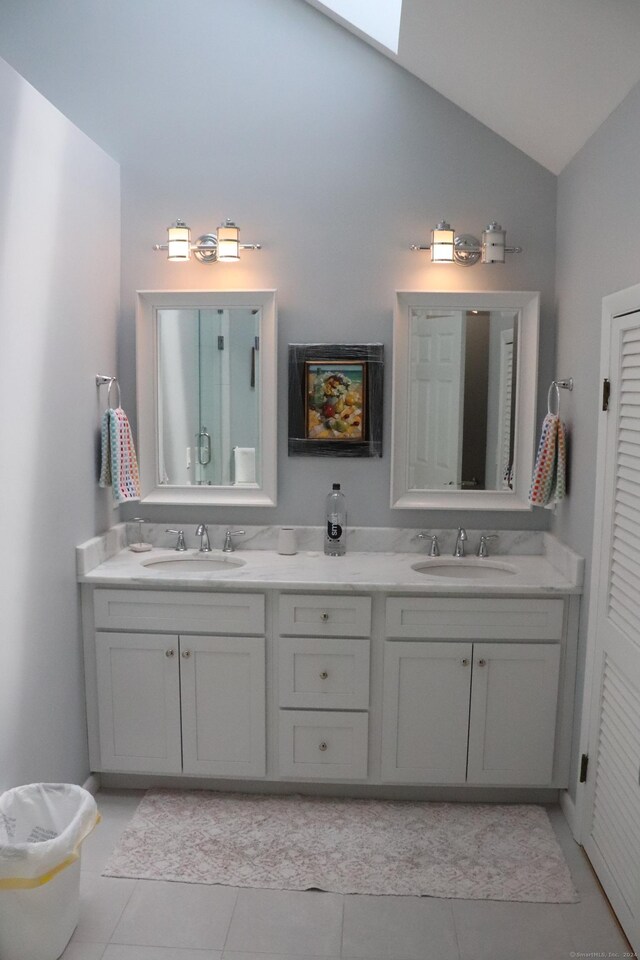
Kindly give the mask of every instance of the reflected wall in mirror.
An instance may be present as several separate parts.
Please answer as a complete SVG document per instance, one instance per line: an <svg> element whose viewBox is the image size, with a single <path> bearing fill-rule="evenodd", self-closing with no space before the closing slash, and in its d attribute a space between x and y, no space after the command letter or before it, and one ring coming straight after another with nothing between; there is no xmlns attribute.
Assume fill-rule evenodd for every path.
<svg viewBox="0 0 640 960"><path fill-rule="evenodd" d="M539 294L511 292L465 294L404 292L397 294L394 345L392 506L399 508L528 509L527 496L533 461L538 342Z"/></svg>
<svg viewBox="0 0 640 960"><path fill-rule="evenodd" d="M274 505L276 469L276 348L275 291L229 292L158 291L138 293L137 346L139 437L141 482L145 502Z"/></svg>

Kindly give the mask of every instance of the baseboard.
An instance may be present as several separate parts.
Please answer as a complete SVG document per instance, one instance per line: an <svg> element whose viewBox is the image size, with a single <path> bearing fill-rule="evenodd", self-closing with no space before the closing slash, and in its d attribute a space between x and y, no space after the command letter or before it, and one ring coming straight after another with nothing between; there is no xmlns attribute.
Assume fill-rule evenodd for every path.
<svg viewBox="0 0 640 960"><path fill-rule="evenodd" d="M190 790L212 790L222 792L262 793L271 795L292 794L398 800L445 802L555 804L559 798L557 789L492 787L488 788L432 787L401 785L351 784L281 781L228 780L170 776L102 772L100 778L102 789L147 789L155 787Z"/></svg>
<svg viewBox="0 0 640 960"><path fill-rule="evenodd" d="M87 791L94 796L97 794L100 789L101 785L101 778L99 774L93 773L89 775L89 776L83 784L83 788Z"/></svg>
<svg viewBox="0 0 640 960"><path fill-rule="evenodd" d="M578 823L577 808L575 803L567 790L560 792L559 802L562 811L568 824L574 839L578 843L580 843L580 824Z"/></svg>

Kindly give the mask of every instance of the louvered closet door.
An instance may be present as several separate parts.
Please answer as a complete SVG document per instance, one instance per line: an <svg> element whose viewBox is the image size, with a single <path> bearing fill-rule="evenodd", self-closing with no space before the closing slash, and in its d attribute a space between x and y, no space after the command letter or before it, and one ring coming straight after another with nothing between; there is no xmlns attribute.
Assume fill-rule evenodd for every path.
<svg viewBox="0 0 640 960"><path fill-rule="evenodd" d="M640 439L640 312L612 320L610 346L612 394L604 432L600 432L598 458L605 457L604 480L599 486L595 517L601 517L601 528L596 527L594 542L594 569L598 563L595 682L590 741L590 767L586 798L590 826L585 848L634 948L640 951Z"/></svg>

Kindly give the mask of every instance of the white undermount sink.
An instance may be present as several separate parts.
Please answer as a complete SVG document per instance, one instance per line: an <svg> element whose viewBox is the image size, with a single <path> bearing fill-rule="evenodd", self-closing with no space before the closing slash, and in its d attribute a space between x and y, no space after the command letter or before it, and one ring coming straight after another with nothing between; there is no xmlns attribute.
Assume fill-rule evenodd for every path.
<svg viewBox="0 0 640 960"><path fill-rule="evenodd" d="M426 576L479 581L484 580L502 580L518 573L517 568L510 564L499 561L476 558L451 558L426 559L412 565L413 570Z"/></svg>
<svg viewBox="0 0 640 960"><path fill-rule="evenodd" d="M144 561L142 565L156 573L177 574L191 574L195 575L213 572L230 572L245 565L246 561L241 559L222 557L211 557L207 555L197 555L189 554L183 556L167 557Z"/></svg>

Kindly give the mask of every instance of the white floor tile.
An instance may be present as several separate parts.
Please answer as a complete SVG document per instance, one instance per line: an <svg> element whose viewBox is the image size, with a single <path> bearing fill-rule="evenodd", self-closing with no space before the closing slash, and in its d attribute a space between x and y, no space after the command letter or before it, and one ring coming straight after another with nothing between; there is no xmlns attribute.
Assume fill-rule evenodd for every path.
<svg viewBox="0 0 640 960"><path fill-rule="evenodd" d="M111 939L113 943L201 950L219 950L223 948L238 893L235 888L221 886L151 881L139 881L136 888Z"/></svg>
<svg viewBox="0 0 640 960"><path fill-rule="evenodd" d="M630 953L629 948L607 903L598 889L585 895L579 904L562 904L561 909L564 920L572 938L573 950L578 954L586 955L619 956Z"/></svg>
<svg viewBox="0 0 640 960"><path fill-rule="evenodd" d="M225 949L234 952L250 952L323 957L336 957L340 955L342 916L342 899L340 895L308 891L290 891L251 889L242 889L239 893Z"/></svg>
<svg viewBox="0 0 640 960"><path fill-rule="evenodd" d="M311 957L307 955L299 954L292 955L290 954L285 955L279 954L248 952L238 952L225 950L222 956L222 960L340 960L339 957L332 958L322 957Z"/></svg>
<svg viewBox="0 0 640 960"><path fill-rule="evenodd" d="M345 896L342 956L349 958L378 958L382 960L449 960L458 960L459 954L450 902L433 898L390 896Z"/></svg>
<svg viewBox="0 0 640 960"><path fill-rule="evenodd" d="M72 938L72 942L108 943L128 902L137 884L136 880L105 878L85 873L81 875L80 893L80 921Z"/></svg>
<svg viewBox="0 0 640 960"><path fill-rule="evenodd" d="M132 946L112 944L107 947L103 960L220 960L221 955L219 951L187 950L171 948L140 946Z"/></svg>
<svg viewBox="0 0 640 960"><path fill-rule="evenodd" d="M461 960L567 960L574 947L570 934L566 927L560 905L469 900L453 900L452 905Z"/></svg>
<svg viewBox="0 0 640 960"><path fill-rule="evenodd" d="M105 944L95 943L87 943L71 942L66 949L62 956L61 960L101 960L106 949Z"/></svg>
<svg viewBox="0 0 640 960"><path fill-rule="evenodd" d="M100 792L96 799L102 819L82 845L81 868L86 873L101 874L110 855L144 795L144 791L114 791L112 792Z"/></svg>

